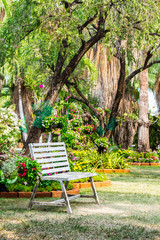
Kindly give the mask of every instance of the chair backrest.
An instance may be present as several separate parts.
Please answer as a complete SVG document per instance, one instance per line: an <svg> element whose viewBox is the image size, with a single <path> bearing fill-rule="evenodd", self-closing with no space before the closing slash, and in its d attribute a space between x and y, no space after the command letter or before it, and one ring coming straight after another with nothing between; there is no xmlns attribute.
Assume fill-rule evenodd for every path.
<svg viewBox="0 0 160 240"><path fill-rule="evenodd" d="M42 169L42 175L47 175L60 173L65 172L71 171L70 170L67 154L65 144L64 142L57 142L55 143L31 143L30 142L29 147L31 154L31 156L41 165Z"/></svg>

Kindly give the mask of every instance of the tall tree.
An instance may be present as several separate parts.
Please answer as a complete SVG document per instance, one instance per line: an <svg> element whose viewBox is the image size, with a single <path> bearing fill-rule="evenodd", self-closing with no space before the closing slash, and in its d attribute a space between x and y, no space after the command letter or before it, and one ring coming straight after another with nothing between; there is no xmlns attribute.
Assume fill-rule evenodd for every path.
<svg viewBox="0 0 160 240"><path fill-rule="evenodd" d="M140 90L139 109L139 120L138 139L138 150L141 152L145 152L150 150L149 139L149 115L148 117L149 112L148 93L148 69L146 69L142 71L140 75Z"/></svg>
<svg viewBox="0 0 160 240"><path fill-rule="evenodd" d="M120 62L120 74L117 92L112 108L110 120L115 119L120 101L124 93L127 83L138 73L142 70L147 68L155 63L149 63L154 50L151 46L157 47L158 37L160 36L159 29L159 2L146 0L145 2L136 0L134 2L131 0L124 1L116 0L115 1L109 0L85 0L61 1L57 0L53 1L52 0L46 1L42 0L38 1L24 0L12 2L10 10L12 17L6 19L0 30L0 61L2 66L6 60L11 59L15 53L19 51L25 40L28 41L28 46L32 45L35 56L41 54L44 62L52 72L50 80L49 89L44 100L49 100L52 106L55 101L60 91L66 82L74 77L75 70L88 50L96 43L102 39L104 39L106 45L114 50L112 54L116 55ZM146 45L151 47L147 55L144 65L130 74L126 78L125 71L125 64L126 55L131 55L132 49L136 47L141 48ZM33 126L26 142L26 147L29 142L37 142L41 134L41 129ZM124 39L127 43L127 51L124 45ZM108 129L107 136L109 137L110 133L110 129ZM101 117L97 112L97 116L101 119Z"/></svg>

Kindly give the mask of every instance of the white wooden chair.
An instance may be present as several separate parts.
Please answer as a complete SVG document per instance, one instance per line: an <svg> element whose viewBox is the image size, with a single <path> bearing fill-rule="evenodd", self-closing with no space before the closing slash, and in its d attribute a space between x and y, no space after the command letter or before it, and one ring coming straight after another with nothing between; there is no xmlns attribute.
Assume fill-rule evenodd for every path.
<svg viewBox="0 0 160 240"><path fill-rule="evenodd" d="M40 180L37 181L37 184L34 189L30 200L28 208L31 209L33 205L38 205L59 206L66 205L68 211L66 212L71 213L73 213L72 212L69 200L71 200L80 197L90 198L94 198L97 204L99 204L99 202L98 198L92 177L97 175L96 173L84 172L71 172L70 170L66 149L65 144L62 142L58 142L56 143L30 143L29 146L32 158L33 157L40 165L41 163L42 171L42 175L41 180L54 180L59 181L61 186L62 192L61 198L60 199L49 202L34 201L34 200ZM81 194L75 195L67 194L66 190L68 185L69 181L78 179L87 178L87 176L90 180L93 192L93 195L79 195Z"/></svg>

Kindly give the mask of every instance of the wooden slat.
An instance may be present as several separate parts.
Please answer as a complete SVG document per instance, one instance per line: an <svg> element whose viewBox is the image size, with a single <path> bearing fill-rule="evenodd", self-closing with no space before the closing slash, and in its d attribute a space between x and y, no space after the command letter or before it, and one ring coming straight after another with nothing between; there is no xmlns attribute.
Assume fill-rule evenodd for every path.
<svg viewBox="0 0 160 240"><path fill-rule="evenodd" d="M38 146L42 147L43 146L58 146L56 145L62 146L63 145L64 146L65 145L64 142L56 142L52 143L32 143L32 145L33 147Z"/></svg>
<svg viewBox="0 0 160 240"><path fill-rule="evenodd" d="M60 181L60 180L64 181L68 180L66 181L74 180L78 179L85 178L93 176L96 176L97 174L98 173L82 172L72 172L68 171L70 172L60 173L55 175L49 176L43 176L42 179L45 180L56 180Z"/></svg>
<svg viewBox="0 0 160 240"><path fill-rule="evenodd" d="M33 202L34 205L46 205L50 206L59 205L64 205L65 201L64 199L59 199L57 200L48 202L34 201ZM80 198L81 196L82 195L78 194L70 197L67 198L70 200L77 199L75 198Z"/></svg>
<svg viewBox="0 0 160 240"><path fill-rule="evenodd" d="M66 152L52 152L48 153L42 153L34 154L34 157L35 159L45 157L58 156L65 156L66 154Z"/></svg>
<svg viewBox="0 0 160 240"><path fill-rule="evenodd" d="M68 161L66 161L64 162L53 163L47 164L43 164L41 165L42 169L47 168L52 168L60 166L68 166L68 164L69 166Z"/></svg>
<svg viewBox="0 0 160 240"><path fill-rule="evenodd" d="M49 158L41 159L37 159L37 162L41 164L42 163L56 162L67 161L68 163L68 160L66 156L64 157L59 157Z"/></svg>
<svg viewBox="0 0 160 240"><path fill-rule="evenodd" d="M45 170L42 170L42 174L51 173L62 172L71 170L69 168L69 166L67 167L57 168Z"/></svg>
<svg viewBox="0 0 160 240"><path fill-rule="evenodd" d="M39 148L33 148L33 151L34 153L39 152L45 152L49 151L50 152L54 151L63 150L65 151L65 147L63 146L61 147L53 147Z"/></svg>

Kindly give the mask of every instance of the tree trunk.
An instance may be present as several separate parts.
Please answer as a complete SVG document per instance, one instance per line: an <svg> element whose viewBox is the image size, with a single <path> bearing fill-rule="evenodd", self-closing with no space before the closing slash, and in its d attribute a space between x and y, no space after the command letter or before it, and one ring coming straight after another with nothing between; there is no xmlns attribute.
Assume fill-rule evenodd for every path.
<svg viewBox="0 0 160 240"><path fill-rule="evenodd" d="M19 116L20 118L21 119L24 112L24 114L26 126L27 128L27 133L31 132L30 131L31 125L33 121L32 114L33 114L31 106L31 103L34 103L33 93L28 87L24 86L24 81L21 77L17 78L17 84L12 86L12 101L15 105L16 106L15 111ZM23 143L27 140L26 139L22 139L24 140ZM22 114L22 109L23 111L23 112Z"/></svg>
<svg viewBox="0 0 160 240"><path fill-rule="evenodd" d="M120 74L118 82L118 86L115 98L113 103L110 117L109 121L109 125L113 119L115 122L115 120L118 114L118 109L122 98L124 97L126 88L125 75L125 55L121 55L120 60ZM113 130L112 128L108 127L107 128L107 132L106 130L105 136L109 139Z"/></svg>
<svg viewBox="0 0 160 240"><path fill-rule="evenodd" d="M5 12L4 8L0 8L0 22L3 22L3 20L5 16Z"/></svg>
<svg viewBox="0 0 160 240"><path fill-rule="evenodd" d="M138 125L137 121L134 121L133 118L129 117L126 117L126 121L122 121L116 128L113 132L114 141L117 145L121 145L121 147L126 149L129 147L131 147L134 139L135 133L136 135ZM118 116L121 116L125 113L129 114L136 113L136 112L138 108L138 103L133 101L132 93L128 92L130 93L125 93L125 97L121 100L118 111Z"/></svg>
<svg viewBox="0 0 160 240"><path fill-rule="evenodd" d="M156 98L159 110L160 112L160 71L157 75L157 77L154 89L156 94Z"/></svg>
<svg viewBox="0 0 160 240"><path fill-rule="evenodd" d="M39 141L39 139L42 133L41 129L34 126L32 126L29 133L27 140L24 144L25 153L23 154L28 155L30 154L28 144L31 143L38 143Z"/></svg>
<svg viewBox="0 0 160 240"><path fill-rule="evenodd" d="M147 69L143 71L142 70L140 77L140 91L139 108L139 119L140 125L139 123L138 138L138 148L139 152L145 152L150 150L149 139L149 127L148 110L149 106L148 105L148 69Z"/></svg>
<svg viewBox="0 0 160 240"><path fill-rule="evenodd" d="M107 50L102 44L98 43L96 43L94 47L90 50L88 54L87 54L89 59L91 59L94 63L96 67L98 72L98 76L96 82L95 81L95 86L92 90L92 96L98 98L100 106L104 108L105 109L111 109L114 101L118 86L118 82L120 71L120 64L119 60L115 57L112 57L109 61L108 58L108 54ZM85 75L88 76L88 72L86 72Z"/></svg>

